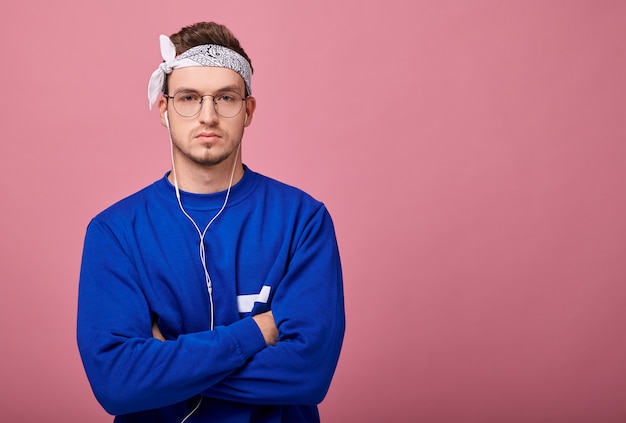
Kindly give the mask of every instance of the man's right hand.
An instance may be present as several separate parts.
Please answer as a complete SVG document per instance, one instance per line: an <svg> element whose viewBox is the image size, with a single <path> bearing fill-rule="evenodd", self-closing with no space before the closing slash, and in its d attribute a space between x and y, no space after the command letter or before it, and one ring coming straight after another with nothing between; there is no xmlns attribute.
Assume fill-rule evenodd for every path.
<svg viewBox="0 0 626 423"><path fill-rule="evenodd" d="M253 316L253 318L257 324L262 333L267 346L272 346L276 345L278 338L278 331L273 315L271 311L269 311Z"/></svg>

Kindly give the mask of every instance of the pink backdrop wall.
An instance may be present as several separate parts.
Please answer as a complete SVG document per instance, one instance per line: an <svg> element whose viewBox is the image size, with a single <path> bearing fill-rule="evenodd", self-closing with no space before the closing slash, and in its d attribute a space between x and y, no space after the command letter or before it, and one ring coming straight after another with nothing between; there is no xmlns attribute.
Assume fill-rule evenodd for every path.
<svg viewBox="0 0 626 423"><path fill-rule="evenodd" d="M244 143L244 160L252 168L303 188L326 203L335 219L344 265L348 323L345 344L334 382L321 410L324 422L622 422L626 420L626 219L626 49L626 3L618 0L499 1L495 0L261 2L162 1L52 2L3 2L0 32L2 97L1 224L0 367L0 416L8 421L111 421L94 399L83 372L75 343L76 292L83 233L90 218L104 207L160 177L168 167L168 137L146 102L147 79L159 61L158 36L199 20L215 20L231 27L253 59L258 110Z"/></svg>

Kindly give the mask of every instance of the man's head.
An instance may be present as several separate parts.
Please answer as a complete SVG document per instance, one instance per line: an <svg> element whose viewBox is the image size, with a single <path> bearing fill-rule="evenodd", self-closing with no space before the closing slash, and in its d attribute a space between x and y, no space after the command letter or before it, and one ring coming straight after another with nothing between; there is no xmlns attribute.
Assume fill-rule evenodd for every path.
<svg viewBox="0 0 626 423"><path fill-rule="evenodd" d="M221 24L201 22L184 28L170 37L161 35L161 53L164 60L151 77L148 92L151 105L156 101L160 91L164 94L158 102L162 123L168 127L173 144L174 158L178 160L177 166L186 163L208 166L215 165L235 157L240 161L240 155L235 155L242 138L244 128L250 125L257 101L251 95L251 79L252 69L247 55L231 32Z"/></svg>

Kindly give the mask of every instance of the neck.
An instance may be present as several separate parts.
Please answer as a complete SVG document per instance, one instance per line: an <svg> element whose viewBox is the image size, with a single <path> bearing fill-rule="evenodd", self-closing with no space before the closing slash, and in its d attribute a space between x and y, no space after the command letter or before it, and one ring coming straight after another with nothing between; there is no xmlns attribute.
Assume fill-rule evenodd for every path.
<svg viewBox="0 0 626 423"><path fill-rule="evenodd" d="M211 165L205 165L195 164L189 167L189 163L181 163L177 160L174 161L174 165L172 171L168 176L168 180L173 184L177 183L179 189L187 192L199 194L209 194L224 191L241 180L244 174L244 169L239 155L231 160L226 160L220 163Z"/></svg>

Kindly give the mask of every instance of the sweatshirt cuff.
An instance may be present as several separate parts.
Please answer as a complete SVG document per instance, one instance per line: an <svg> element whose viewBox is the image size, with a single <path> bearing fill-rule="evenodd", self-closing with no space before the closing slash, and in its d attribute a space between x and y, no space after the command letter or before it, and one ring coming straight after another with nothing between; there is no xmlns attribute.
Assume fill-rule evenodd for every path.
<svg viewBox="0 0 626 423"><path fill-rule="evenodd" d="M228 333L234 340L244 360L246 360L266 347L266 344L263 336L258 326L252 317L246 317L228 326Z"/></svg>

